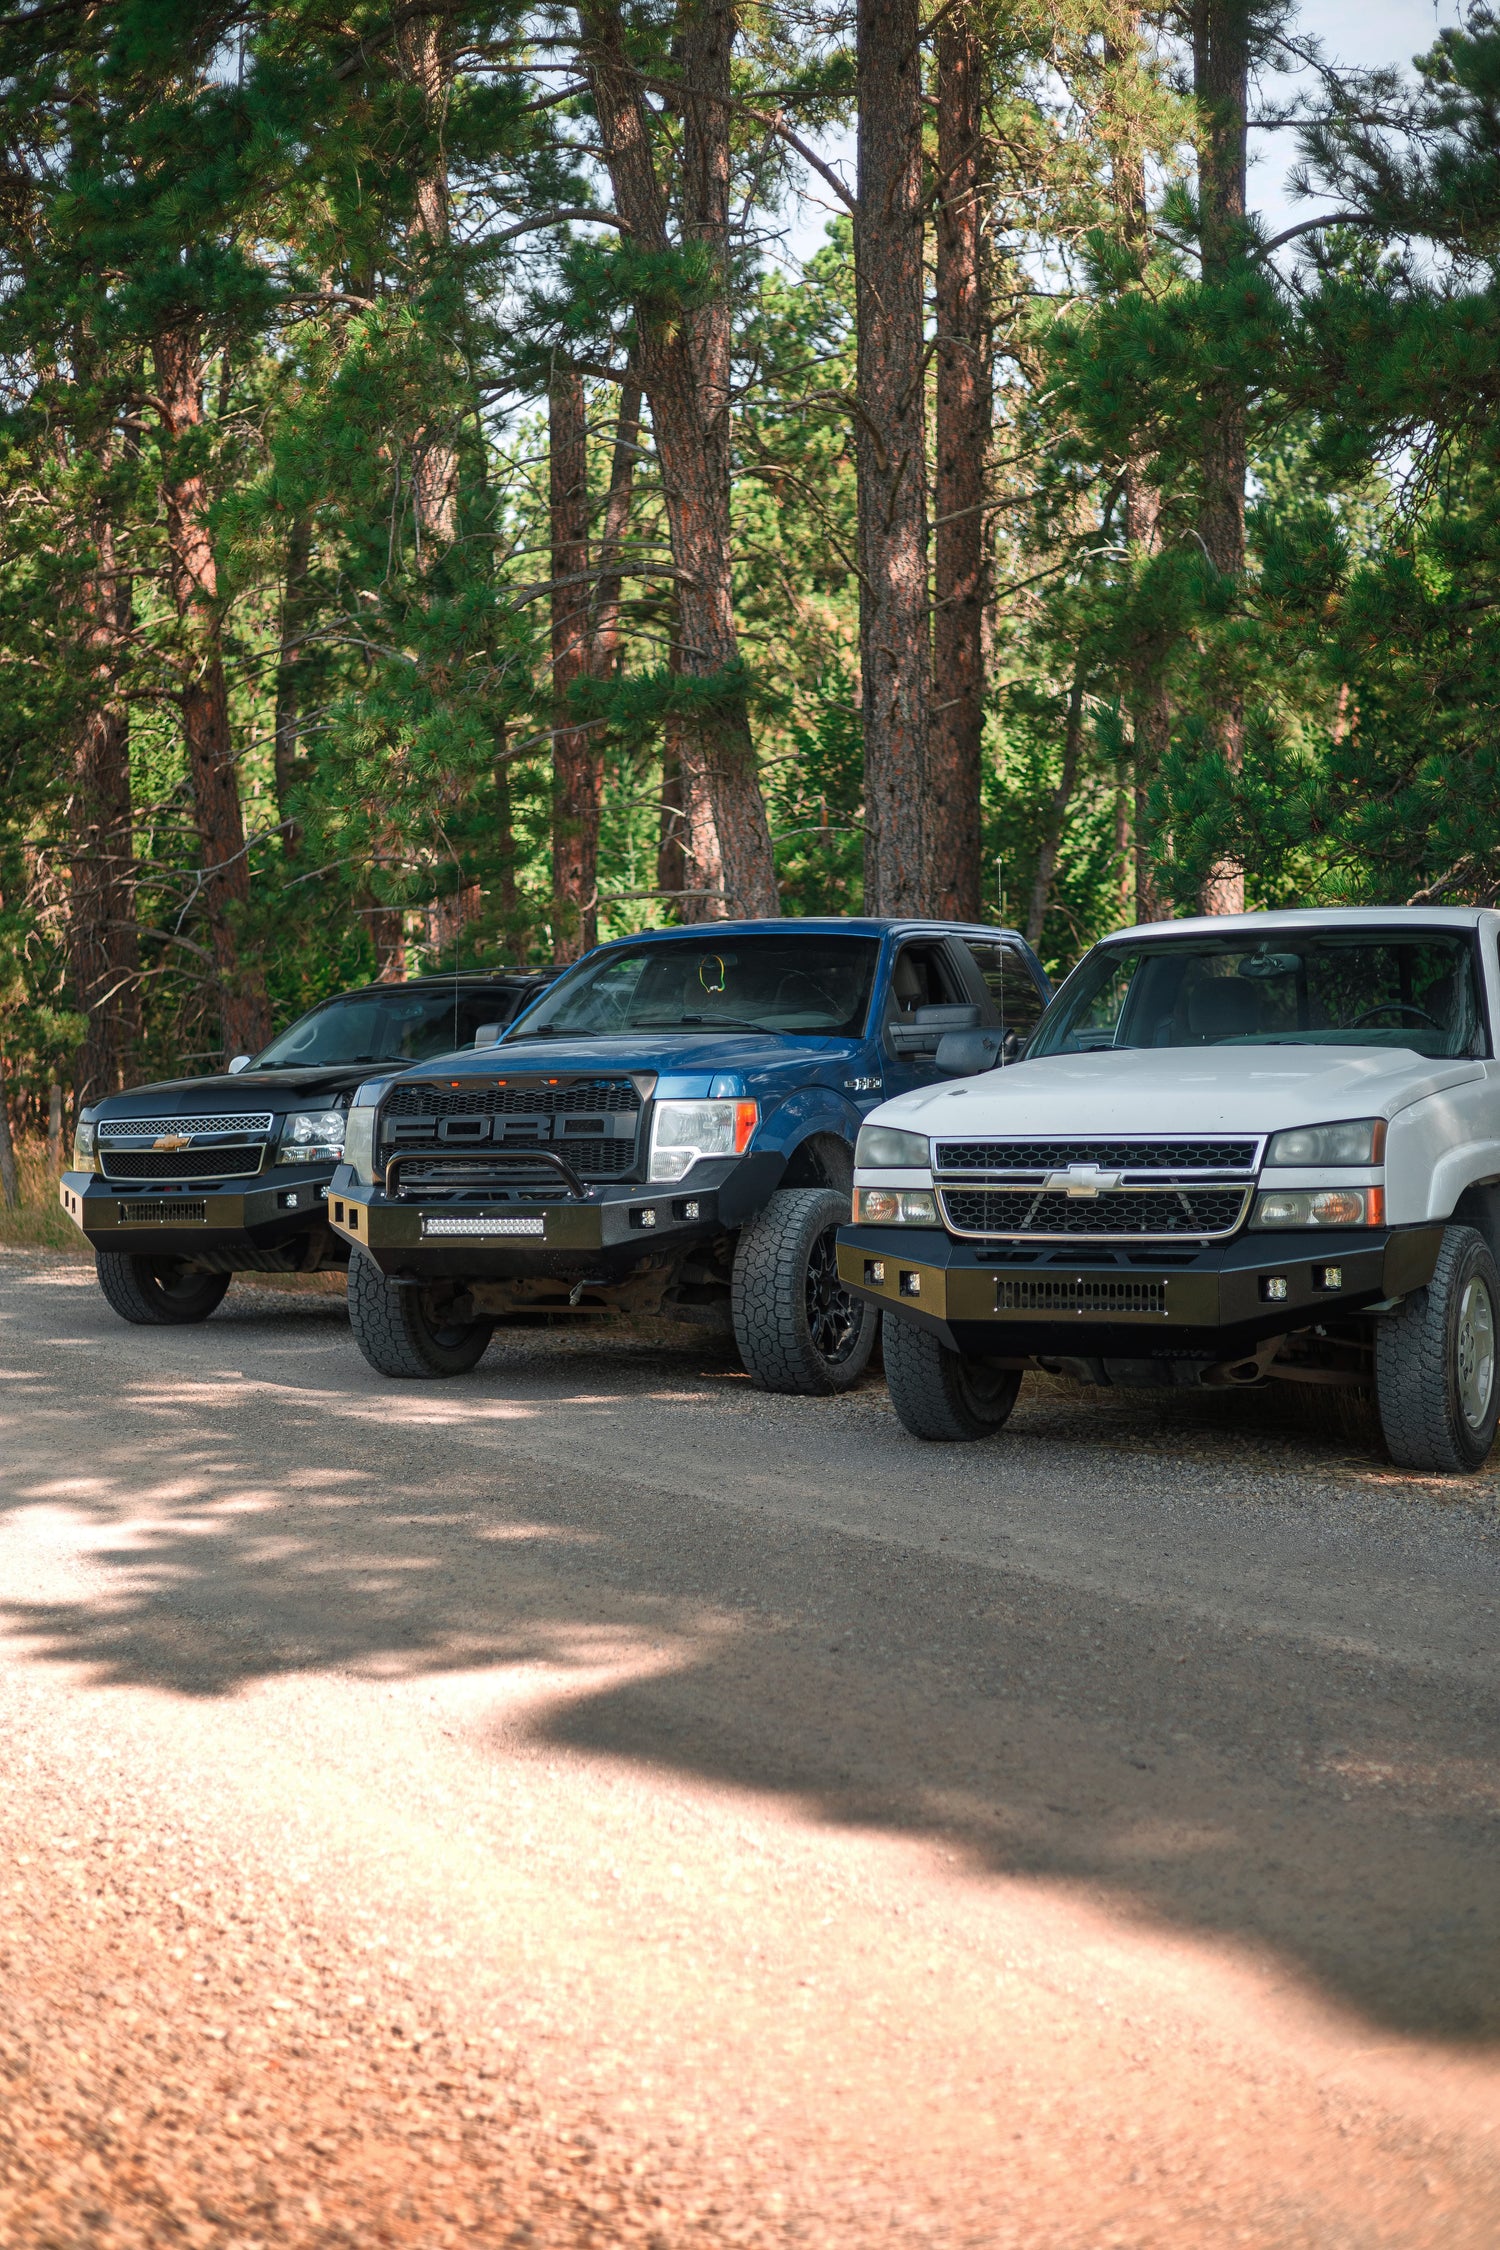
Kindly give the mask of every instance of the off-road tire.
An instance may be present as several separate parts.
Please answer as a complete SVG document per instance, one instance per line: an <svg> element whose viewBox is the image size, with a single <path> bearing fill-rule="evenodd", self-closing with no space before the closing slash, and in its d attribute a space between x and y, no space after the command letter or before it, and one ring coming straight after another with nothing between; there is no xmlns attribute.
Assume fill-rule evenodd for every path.
<svg viewBox="0 0 1500 2250"><path fill-rule="evenodd" d="M884 1323L883 1352L887 1385L900 1422L911 1435L930 1442L968 1442L996 1434L1008 1419L1020 1388L1021 1374L947 1349L931 1332L895 1315Z"/></svg>
<svg viewBox="0 0 1500 2250"><path fill-rule="evenodd" d="M180 1325L197 1323L207 1319L223 1300L232 1278L228 1273L196 1272L179 1259L96 1250L97 1281L107 1301L119 1317L134 1325Z"/></svg>
<svg viewBox="0 0 1500 2250"><path fill-rule="evenodd" d="M734 1333L743 1364L757 1388L788 1395L824 1396L848 1390L861 1378L869 1362L880 1319L879 1309L837 1282L836 1231L848 1219L849 1196L824 1187L781 1190L739 1231L732 1268L731 1305Z"/></svg>
<svg viewBox="0 0 1500 2250"><path fill-rule="evenodd" d="M1482 1236L1470 1226L1452 1225L1445 1228L1432 1281L1409 1297L1397 1313L1378 1319L1375 1325L1376 1398L1383 1435L1393 1460L1403 1468L1438 1473L1471 1473L1482 1466L1491 1449L1500 1412L1500 1374L1495 1355L1500 1332L1500 1273Z"/></svg>
<svg viewBox="0 0 1500 2250"><path fill-rule="evenodd" d="M490 1341L494 1322L486 1318L445 1324L425 1289L391 1283L362 1250L351 1251L347 1287L350 1323L357 1345L369 1364L380 1374L399 1379L433 1379L468 1373L478 1364Z"/></svg>

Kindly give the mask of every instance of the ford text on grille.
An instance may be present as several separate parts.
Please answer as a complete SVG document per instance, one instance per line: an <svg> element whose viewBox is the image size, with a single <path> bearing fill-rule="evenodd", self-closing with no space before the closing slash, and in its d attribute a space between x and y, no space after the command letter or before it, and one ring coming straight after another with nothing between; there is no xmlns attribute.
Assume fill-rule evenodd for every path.
<svg viewBox="0 0 1500 2250"><path fill-rule="evenodd" d="M637 1086L628 1079L550 1085L540 1081L510 1083L504 1087L449 1089L420 1084L398 1086L383 1107L382 1146L387 1155L433 1147L448 1149L474 1148L523 1155L528 1148L549 1147L566 1156L584 1176L618 1177L632 1170L643 1105Z"/></svg>

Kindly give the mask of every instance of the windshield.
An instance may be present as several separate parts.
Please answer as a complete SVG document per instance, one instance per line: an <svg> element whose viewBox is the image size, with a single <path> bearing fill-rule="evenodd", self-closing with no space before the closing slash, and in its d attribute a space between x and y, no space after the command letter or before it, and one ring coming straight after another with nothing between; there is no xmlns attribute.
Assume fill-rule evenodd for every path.
<svg viewBox="0 0 1500 2250"><path fill-rule="evenodd" d="M1112 1048L1235 1046L1288 1043L1408 1049L1432 1058L1484 1053L1472 941L1468 934L1367 929L1354 933L1286 931L1249 941L1243 931L1222 939L1199 937L1101 946L1080 965L1046 1013L1028 1050L1029 1056L1099 1051Z"/></svg>
<svg viewBox="0 0 1500 2250"><path fill-rule="evenodd" d="M857 1034L864 1028L879 944L871 938L795 934L736 937L716 946L699 939L616 947L584 963L549 992L513 1035L515 1041L564 1033L605 1034L685 1029L711 1032L744 1030L815 1034Z"/></svg>
<svg viewBox="0 0 1500 2250"><path fill-rule="evenodd" d="M256 1057L247 1072L289 1067L421 1061L471 1045L481 1026L503 1024L514 1011L514 998L503 991L431 988L413 992L398 985L377 993L365 993L330 1001L293 1024Z"/></svg>

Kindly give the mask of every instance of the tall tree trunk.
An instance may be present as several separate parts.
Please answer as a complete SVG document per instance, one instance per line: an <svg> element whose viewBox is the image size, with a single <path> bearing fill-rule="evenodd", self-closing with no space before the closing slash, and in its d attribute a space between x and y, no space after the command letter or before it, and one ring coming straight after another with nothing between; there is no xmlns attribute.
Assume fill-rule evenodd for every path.
<svg viewBox="0 0 1500 2250"><path fill-rule="evenodd" d="M112 520L101 507L91 528L96 566L83 586L84 640L91 660L94 692L76 739L70 817L70 885L69 946L72 983L88 1024L79 1060L78 1100L89 1103L123 1087L131 1072L140 1029L138 930L135 911L128 705L121 688L124 644L132 622L132 586L119 567Z"/></svg>
<svg viewBox="0 0 1500 2250"><path fill-rule="evenodd" d="M597 863L603 772L597 729L569 724L569 689L589 669L590 643L588 567L589 505L586 400L582 377L569 368L555 368L549 391L549 490L552 590L551 599L551 653L553 700L553 940L556 959L574 961L597 941Z"/></svg>
<svg viewBox="0 0 1500 2250"><path fill-rule="evenodd" d="M302 722L302 681L306 667L305 633L309 621L308 582L311 553L311 524L305 512L297 511L288 527L274 715L274 780L284 851L293 855L302 843L303 829L289 810L297 787L298 745Z"/></svg>
<svg viewBox="0 0 1500 2250"><path fill-rule="evenodd" d="M0 1194L7 1208L14 1210L20 1206L20 1190L10 1117L5 1054L0 1050Z"/></svg>
<svg viewBox="0 0 1500 2250"><path fill-rule="evenodd" d="M937 340L933 660L934 685L928 732L925 848L928 909L946 918L976 920L981 908L980 788L984 700L984 632L988 547L985 512L992 413L992 336L982 198L982 49L967 7L943 16L936 37L939 196L936 232L935 305Z"/></svg>
<svg viewBox="0 0 1500 2250"><path fill-rule="evenodd" d="M269 1039L272 1019L259 963L243 954L239 924L251 896L245 834L231 734L215 561L208 525L208 495L194 435L203 425L203 378L200 337L190 328L160 333L153 344L157 391L164 436L163 481L172 598L183 629L183 664L180 695L184 736L202 854L202 897L216 971L223 1038L228 1051L255 1051Z"/></svg>
<svg viewBox="0 0 1500 2250"><path fill-rule="evenodd" d="M519 852L514 830L511 779L506 730L502 721L497 734L493 771L495 819L499 861L498 889L506 949L523 964L528 954L530 933L520 926L520 899L516 876L516 868Z"/></svg>
<svg viewBox="0 0 1500 2250"><path fill-rule="evenodd" d="M1208 288L1224 287L1243 264L1246 198L1249 0L1195 0L1193 15L1194 90L1199 114L1198 163L1201 273ZM1220 376L1210 396L1211 411L1200 464L1201 492L1198 528L1207 556L1217 570L1238 582L1245 562L1246 406L1242 388L1227 376ZM1243 763L1243 702L1235 682L1221 673L1214 685L1212 731L1217 750L1232 773ZM1239 913L1244 907L1244 869L1226 858L1203 883L1202 906L1210 914Z"/></svg>
<svg viewBox="0 0 1500 2250"><path fill-rule="evenodd" d="M695 805L694 846L700 875L715 869L730 914L774 915L778 902L770 832L756 768L733 606L730 524L728 211L730 62L735 31L734 0L697 0L679 42L683 148L680 204L684 240L708 248L717 284L685 318L650 297L635 304L637 360L651 415L677 583L684 677L704 686L680 720L684 790ZM587 0L578 9L581 37L617 212L631 231L632 246L647 255L666 256L672 248L640 84L626 56L619 0Z"/></svg>
<svg viewBox="0 0 1500 2250"><path fill-rule="evenodd" d="M1040 942L1052 893L1061 838L1076 786L1083 727L1084 678L1081 668L1074 675L1066 712L1062 766L1059 782L1047 806L1026 930L1028 941L1034 946Z"/></svg>
<svg viewBox="0 0 1500 2250"><path fill-rule="evenodd" d="M641 390L638 384L628 378L621 388L610 475L590 608L590 671L600 679L612 677L620 655L620 624L625 552L641 426Z"/></svg>
<svg viewBox="0 0 1500 2250"><path fill-rule="evenodd" d="M420 97L425 129L432 139L429 160L417 179L411 234L429 296L438 293L434 311L443 309L447 278L443 271L451 235L451 205L447 167L442 151L442 134L451 90L452 64L442 42L443 17L398 14L394 45L398 68ZM413 476L419 563L429 569L453 543L458 529L458 454L450 418L441 415L419 427L414 439ZM455 363L454 378L463 381Z"/></svg>
<svg viewBox="0 0 1500 2250"><path fill-rule="evenodd" d="M930 678L924 389L921 30L918 0L857 0L858 206L855 223L858 391L856 418L866 842L865 910L877 914L918 914L928 907L924 834L927 803L926 759Z"/></svg>

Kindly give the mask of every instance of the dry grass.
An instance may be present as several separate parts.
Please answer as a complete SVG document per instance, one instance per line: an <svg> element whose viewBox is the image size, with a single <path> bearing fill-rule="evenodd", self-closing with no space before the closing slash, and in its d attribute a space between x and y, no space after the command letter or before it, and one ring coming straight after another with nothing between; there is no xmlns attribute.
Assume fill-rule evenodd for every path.
<svg viewBox="0 0 1500 2250"><path fill-rule="evenodd" d="M21 1207L11 1210L0 1196L0 1245L44 1248L85 1259L91 1256L83 1237L62 1209L58 1199L57 1174L49 1163L47 1145L43 1139L16 1143L16 1158L21 1190Z"/></svg>

